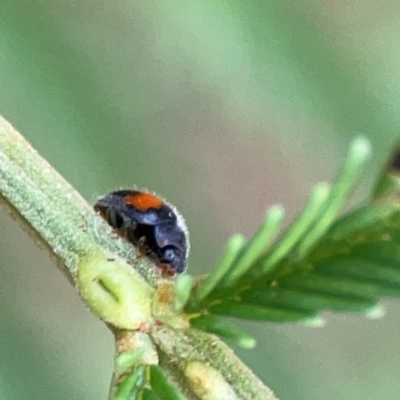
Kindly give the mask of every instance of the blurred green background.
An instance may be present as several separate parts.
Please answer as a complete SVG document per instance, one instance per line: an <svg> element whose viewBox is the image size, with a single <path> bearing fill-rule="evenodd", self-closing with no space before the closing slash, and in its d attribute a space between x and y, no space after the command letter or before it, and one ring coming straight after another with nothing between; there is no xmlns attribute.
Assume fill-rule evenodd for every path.
<svg viewBox="0 0 400 400"><path fill-rule="evenodd" d="M0 7L0 110L89 201L113 189L135 186L157 191L177 206L187 219L192 241L190 272L194 274L210 271L228 236L237 231L250 235L256 228L269 204L284 203L289 221L298 212L312 185L321 180L331 180L343 161L350 138L363 131L374 145L374 158L356 195L365 196L400 129L400 8L395 0L219 1L137 0L121 1L2 0ZM64 277L1 208L0 213L0 400L106 399L112 368L113 341L110 332L86 310ZM400 352L397 345L400 326L400 303L383 301L388 311L384 320L372 321L358 315L326 314L328 325L318 330L299 325L245 324L258 338L258 347L253 352L236 349L241 358L284 400L399 400Z"/></svg>

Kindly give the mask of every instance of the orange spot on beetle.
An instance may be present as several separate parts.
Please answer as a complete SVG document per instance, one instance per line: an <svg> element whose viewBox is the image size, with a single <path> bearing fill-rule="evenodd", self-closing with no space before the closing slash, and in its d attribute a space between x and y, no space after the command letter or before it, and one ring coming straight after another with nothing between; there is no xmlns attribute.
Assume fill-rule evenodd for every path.
<svg viewBox="0 0 400 400"><path fill-rule="evenodd" d="M130 194L124 198L126 204L130 205L141 211L146 211L151 208L156 209L160 209L163 205L163 201L157 197L151 194L147 193L139 193L137 194Z"/></svg>

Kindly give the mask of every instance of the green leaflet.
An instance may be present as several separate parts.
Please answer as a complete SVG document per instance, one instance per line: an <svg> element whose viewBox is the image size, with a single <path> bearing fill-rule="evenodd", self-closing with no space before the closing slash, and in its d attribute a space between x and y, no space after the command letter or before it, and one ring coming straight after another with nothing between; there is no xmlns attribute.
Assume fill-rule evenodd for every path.
<svg viewBox="0 0 400 400"><path fill-rule="evenodd" d="M286 309L282 307L269 307L260 305L244 304L238 300L237 302L233 301L223 301L216 305L210 307L210 312L213 313L228 316L253 320L265 320L278 322L295 321L300 321L315 316L315 311L308 311L300 309Z"/></svg>
<svg viewBox="0 0 400 400"><path fill-rule="evenodd" d="M291 225L267 255L262 265L261 270L264 274L270 271L280 260L284 258L291 249L298 243L309 228L314 223L326 201L330 191L329 185L325 183L320 183L315 187L310 195L308 200L302 211L296 220Z"/></svg>
<svg viewBox="0 0 400 400"><path fill-rule="evenodd" d="M135 400L140 388L144 385L145 381L145 365L138 365L132 373L125 377L125 378L120 384L117 391L112 400Z"/></svg>
<svg viewBox="0 0 400 400"><path fill-rule="evenodd" d="M373 262L383 264L388 267L397 268L400 270L400 245L397 244L391 241L377 241L379 242L367 243L362 243L357 246L353 249L352 254L365 258Z"/></svg>
<svg viewBox="0 0 400 400"><path fill-rule="evenodd" d="M141 394L142 398L141 400L161 400L153 391L147 388L143 389Z"/></svg>
<svg viewBox="0 0 400 400"><path fill-rule="evenodd" d="M214 315L203 315L196 318L191 319L190 323L192 327L203 330L207 332L216 334L224 338L229 339L233 341L243 348L249 349L254 347L256 343L255 339L245 331L236 324L225 318Z"/></svg>
<svg viewBox="0 0 400 400"><path fill-rule="evenodd" d="M394 291L390 288L386 288L368 281L361 282L355 278L321 275L316 273L312 274L303 274L299 273L281 280L279 284L283 287L290 289L297 289L305 292L310 291L321 291L328 294L364 297L375 299L376 302L380 296L387 296L400 295L400 291Z"/></svg>
<svg viewBox="0 0 400 400"><path fill-rule="evenodd" d="M301 309L305 311L318 311L322 309L329 309L339 311L363 311L369 309L375 304L375 299L348 294L332 292L325 292L321 290L317 290L313 291L308 289L304 290L287 289L283 288L272 288L274 289L261 291L249 290L241 294L242 302L275 307L281 307L287 309Z"/></svg>
<svg viewBox="0 0 400 400"><path fill-rule="evenodd" d="M118 355L115 361L115 367L116 371L120 374L124 373L129 370L134 368L135 364L142 358L146 351L147 350L143 347L139 347L130 351L122 353Z"/></svg>
<svg viewBox="0 0 400 400"><path fill-rule="evenodd" d="M335 278L335 277L344 278L362 283L371 284L376 286L393 290L393 295L397 295L400 294L400 270L395 268L388 267L383 263L378 263L361 258L357 258L351 255L347 257L338 256L315 263L315 268L317 273Z"/></svg>
<svg viewBox="0 0 400 400"><path fill-rule="evenodd" d="M246 241L245 237L240 234L235 234L229 239L227 244L223 255L221 259L218 263L214 271L205 279L201 283L195 294L196 302L200 302L209 295L212 291L222 280L227 274L233 263L239 254L243 249L245 245Z"/></svg>
<svg viewBox="0 0 400 400"><path fill-rule="evenodd" d="M330 239L337 241L351 237L354 233L373 232L384 227L384 224L394 216L399 213L399 207L394 204L386 204L379 206L375 206L371 204L364 205L341 218L331 227L327 235Z"/></svg>
<svg viewBox="0 0 400 400"><path fill-rule="evenodd" d="M285 214L284 209L279 205L275 205L268 209L265 217L263 223L251 239L243 249L242 253L238 257L236 261L232 264L231 269L225 278L224 285L232 285L250 270L260 257L265 254L270 243L277 233Z"/></svg>
<svg viewBox="0 0 400 400"><path fill-rule="evenodd" d="M185 305L189 298L191 291L193 283L193 277L188 274L184 274L178 276L175 282L175 308L177 311L182 309Z"/></svg>
<svg viewBox="0 0 400 400"><path fill-rule="evenodd" d="M329 229L337 215L354 186L366 161L370 157L371 149L371 145L367 138L361 136L354 139L350 145L348 156L344 165L338 176L324 207L322 207L319 218L307 234L299 245L296 252L298 259L304 258L306 255L317 243Z"/></svg>
<svg viewBox="0 0 400 400"><path fill-rule="evenodd" d="M186 397L181 394L168 380L164 374L163 370L159 367L155 365L151 365L149 368L150 372L150 384L152 389L157 396L164 400L186 400Z"/></svg>
<svg viewBox="0 0 400 400"><path fill-rule="evenodd" d="M386 177L394 173L393 168L381 178L373 203L365 203L342 217L336 217L352 189L370 153L370 144L366 138L358 137L351 144L346 162L331 189L325 183L316 186L302 212L272 246L271 240L279 225L278 218L270 219L277 209L269 210L263 224L256 233L238 253L230 252L231 257L224 267L223 273L219 272L218 279L207 279L201 283L201 302L190 301L186 309L196 318L191 319L192 326L229 338L229 329L234 339L239 341L241 336L240 329L222 316L279 322L302 321L316 323L318 319L317 314L322 310L362 312L371 318L382 315L382 308L377 304L381 297L400 297L400 179L391 179L388 186Z"/></svg>

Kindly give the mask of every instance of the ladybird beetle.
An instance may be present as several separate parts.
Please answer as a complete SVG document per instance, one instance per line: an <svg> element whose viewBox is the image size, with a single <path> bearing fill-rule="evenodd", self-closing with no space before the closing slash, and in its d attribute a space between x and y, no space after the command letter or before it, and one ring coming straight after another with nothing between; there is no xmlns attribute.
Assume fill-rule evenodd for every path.
<svg viewBox="0 0 400 400"><path fill-rule="evenodd" d="M95 210L121 235L134 245L138 247L141 253L148 256L157 262L162 273L166 275L173 276L178 273L182 273L186 268L187 258L190 246L188 232L185 221L176 208L157 196L147 192L135 190L118 190L110 193L99 199L94 206Z"/></svg>

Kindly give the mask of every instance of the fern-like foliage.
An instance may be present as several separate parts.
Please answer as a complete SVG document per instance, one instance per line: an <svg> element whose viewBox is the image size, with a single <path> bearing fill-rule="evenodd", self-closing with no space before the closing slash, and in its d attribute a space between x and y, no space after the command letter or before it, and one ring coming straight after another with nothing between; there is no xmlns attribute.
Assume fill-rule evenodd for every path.
<svg viewBox="0 0 400 400"><path fill-rule="evenodd" d="M285 213L281 206L273 206L268 210L264 222L252 238L247 241L242 235L234 235L228 243L225 253L213 273L195 283L190 301L186 304L185 311L190 315L192 326L235 340L243 346L250 347L255 343L251 337L233 324L227 317L280 322L301 321L315 324L321 322L319 315L320 310L357 311L371 315L379 311L378 301L382 297L400 297L400 206L398 192L400 185L396 176L397 162L396 157L380 179L374 194L368 202L344 216L338 217L339 212L351 191L370 154L370 144L366 138L358 137L352 142L346 162L332 187L324 183L317 185L312 192L307 203L299 216L279 238L273 242Z"/></svg>

